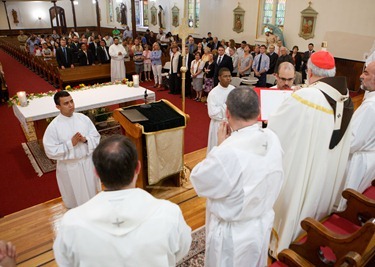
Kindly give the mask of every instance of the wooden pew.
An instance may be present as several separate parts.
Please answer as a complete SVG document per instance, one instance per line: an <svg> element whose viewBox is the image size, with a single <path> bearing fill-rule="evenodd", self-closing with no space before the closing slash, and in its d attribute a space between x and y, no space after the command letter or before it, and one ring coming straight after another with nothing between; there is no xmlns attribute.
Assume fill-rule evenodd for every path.
<svg viewBox="0 0 375 267"><path fill-rule="evenodd" d="M77 66L73 68L58 69L59 75L59 86L61 90L67 85L72 85L83 82L94 83L98 81L110 81L111 74L110 73L110 64L100 64L102 65L82 66ZM126 73L128 78L133 74L135 74L135 66L133 61L125 62Z"/></svg>

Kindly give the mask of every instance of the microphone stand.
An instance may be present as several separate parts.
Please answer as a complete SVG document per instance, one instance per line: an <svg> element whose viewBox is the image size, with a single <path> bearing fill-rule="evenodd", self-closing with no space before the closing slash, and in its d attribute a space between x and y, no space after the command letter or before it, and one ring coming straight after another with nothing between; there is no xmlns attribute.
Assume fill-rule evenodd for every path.
<svg viewBox="0 0 375 267"><path fill-rule="evenodd" d="M148 98L147 89L145 89L144 96L144 100L145 104L140 105L141 108L151 108L151 106L152 105L148 104L147 96Z"/></svg>

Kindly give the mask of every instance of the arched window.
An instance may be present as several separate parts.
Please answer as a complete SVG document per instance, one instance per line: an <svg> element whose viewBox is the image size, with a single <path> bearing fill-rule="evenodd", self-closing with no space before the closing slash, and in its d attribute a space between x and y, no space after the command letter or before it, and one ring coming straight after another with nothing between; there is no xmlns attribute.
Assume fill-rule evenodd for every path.
<svg viewBox="0 0 375 267"><path fill-rule="evenodd" d="M260 0L260 13L259 11L260 16L258 19L258 35L261 35L265 33L266 25L269 24L275 25L281 29L283 29L285 21L286 0Z"/></svg>
<svg viewBox="0 0 375 267"><path fill-rule="evenodd" d="M198 28L199 26L199 22L200 4L200 0L189 0L188 3L188 21L189 27L193 28Z"/></svg>

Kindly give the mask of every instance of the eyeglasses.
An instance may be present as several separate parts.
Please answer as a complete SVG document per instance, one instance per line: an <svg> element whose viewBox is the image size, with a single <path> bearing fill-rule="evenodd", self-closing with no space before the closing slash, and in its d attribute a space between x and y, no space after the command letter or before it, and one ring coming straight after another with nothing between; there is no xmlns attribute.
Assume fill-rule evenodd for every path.
<svg viewBox="0 0 375 267"><path fill-rule="evenodd" d="M280 79L284 82L290 82L294 80L296 78L292 77L294 78L287 78L279 77L279 79Z"/></svg>

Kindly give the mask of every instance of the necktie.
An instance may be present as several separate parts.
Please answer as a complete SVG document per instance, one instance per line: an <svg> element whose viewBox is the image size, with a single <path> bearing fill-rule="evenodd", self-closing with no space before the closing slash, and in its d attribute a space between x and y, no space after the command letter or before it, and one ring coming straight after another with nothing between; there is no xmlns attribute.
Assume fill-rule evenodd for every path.
<svg viewBox="0 0 375 267"><path fill-rule="evenodd" d="M222 56L219 56L218 63L219 66L222 60Z"/></svg>
<svg viewBox="0 0 375 267"><path fill-rule="evenodd" d="M171 74L173 74L173 65L174 53L171 60Z"/></svg>
<svg viewBox="0 0 375 267"><path fill-rule="evenodd" d="M87 65L91 65L89 63L88 55L86 51L84 51L84 53L86 57Z"/></svg>
<svg viewBox="0 0 375 267"><path fill-rule="evenodd" d="M107 51L105 47L102 47L105 53L106 59L107 60L109 60L109 57Z"/></svg>
<svg viewBox="0 0 375 267"><path fill-rule="evenodd" d="M67 48L63 47L63 52L65 57L66 63L67 61L67 56L66 49Z"/></svg>
<svg viewBox="0 0 375 267"><path fill-rule="evenodd" d="M260 54L259 63L258 61L257 71L259 72L261 67L262 55L263 54Z"/></svg>

